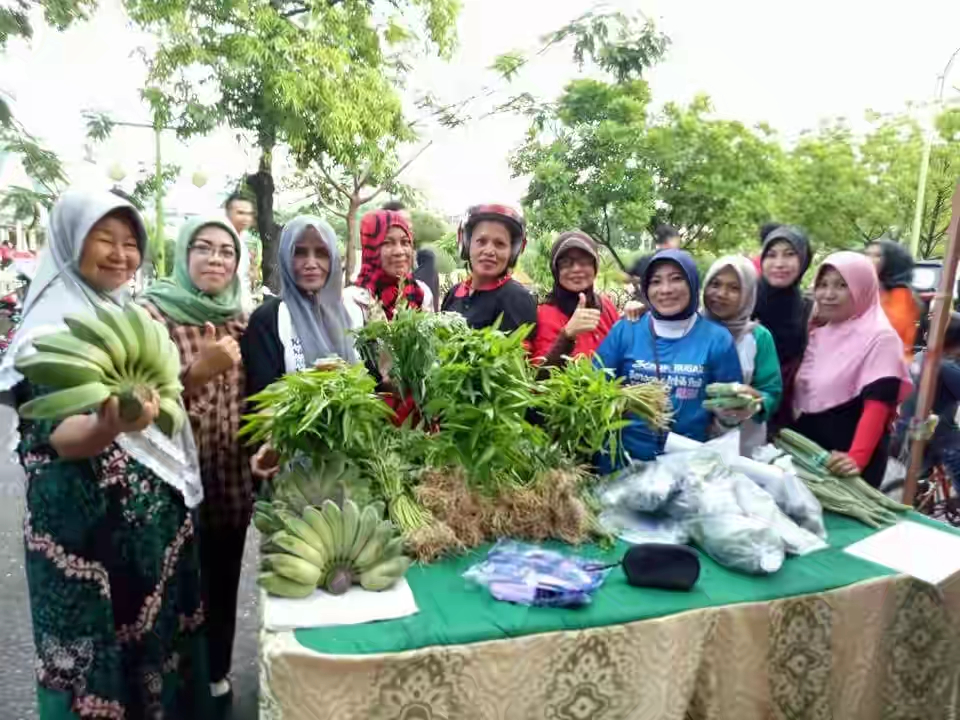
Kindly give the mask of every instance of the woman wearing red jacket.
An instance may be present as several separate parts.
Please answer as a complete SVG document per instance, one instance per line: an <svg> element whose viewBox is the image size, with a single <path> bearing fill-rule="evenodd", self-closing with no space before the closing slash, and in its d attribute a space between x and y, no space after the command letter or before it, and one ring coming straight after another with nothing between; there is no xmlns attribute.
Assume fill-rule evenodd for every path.
<svg viewBox="0 0 960 720"><path fill-rule="evenodd" d="M602 342L611 328L620 318L614 304L594 291L594 284L598 269L598 255L595 243L588 235L579 231L569 231L558 236L551 251L551 269L554 279L554 287L544 303L538 307L537 330L533 345L533 358L545 365L562 365L565 357L574 357L585 354L592 355Z"/></svg>

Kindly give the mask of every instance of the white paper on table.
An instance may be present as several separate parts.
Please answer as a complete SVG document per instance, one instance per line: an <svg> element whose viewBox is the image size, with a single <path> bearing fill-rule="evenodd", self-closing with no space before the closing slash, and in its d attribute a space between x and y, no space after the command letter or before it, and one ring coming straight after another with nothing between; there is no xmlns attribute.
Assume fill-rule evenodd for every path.
<svg viewBox="0 0 960 720"><path fill-rule="evenodd" d="M903 520L897 524L849 546L844 551L849 554L893 569L934 585L938 585L960 571L960 536L919 523Z"/></svg>
<svg viewBox="0 0 960 720"><path fill-rule="evenodd" d="M280 598L264 594L262 603L264 627L269 631L283 631L296 629L358 624L375 621L395 619L416 614L418 610L412 591L405 578L401 578L394 586L387 590L376 592L365 591L358 586L353 586L345 594L337 596L318 590L312 596L302 599Z"/></svg>

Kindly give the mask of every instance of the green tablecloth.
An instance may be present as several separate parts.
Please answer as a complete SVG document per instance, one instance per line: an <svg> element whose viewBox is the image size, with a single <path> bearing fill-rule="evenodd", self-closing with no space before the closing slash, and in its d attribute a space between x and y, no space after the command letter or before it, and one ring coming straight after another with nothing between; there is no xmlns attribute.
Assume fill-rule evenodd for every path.
<svg viewBox="0 0 960 720"><path fill-rule="evenodd" d="M333 655L358 655L399 652L438 645L454 645L519 637L539 633L606 626L671 615L680 612L739 603L762 602L787 597L818 593L889 574L893 571L841 552L845 547L875 532L854 519L828 513L825 518L830 548L804 557L788 558L781 570L771 576L751 576L725 569L701 552L701 576L693 591L686 593L629 587L621 568L613 570L589 607L577 609L533 608L493 600L485 588L469 587L460 574L484 556L485 548L466 556L412 568L407 575L420 611L415 615L397 620L359 625L297 630L294 637L307 649ZM605 553L595 546L579 548L579 554L616 562L628 546L622 543ZM910 519L947 528L913 513Z"/></svg>

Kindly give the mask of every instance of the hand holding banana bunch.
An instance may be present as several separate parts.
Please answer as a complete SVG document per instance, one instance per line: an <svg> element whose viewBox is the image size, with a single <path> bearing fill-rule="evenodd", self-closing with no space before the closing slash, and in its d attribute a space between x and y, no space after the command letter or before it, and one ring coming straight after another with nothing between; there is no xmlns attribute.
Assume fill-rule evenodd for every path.
<svg viewBox="0 0 960 720"><path fill-rule="evenodd" d="M20 407L20 416L29 419L59 419L98 410L101 422L121 433L142 430L154 422L169 437L180 431L185 419L180 400L181 394L179 352L162 324L157 322L141 307L130 302L123 310L97 307L95 315L69 314L64 317L69 330L39 337L33 341L34 353L18 358L14 366L33 384L41 388L53 388L53 392L34 398Z"/></svg>

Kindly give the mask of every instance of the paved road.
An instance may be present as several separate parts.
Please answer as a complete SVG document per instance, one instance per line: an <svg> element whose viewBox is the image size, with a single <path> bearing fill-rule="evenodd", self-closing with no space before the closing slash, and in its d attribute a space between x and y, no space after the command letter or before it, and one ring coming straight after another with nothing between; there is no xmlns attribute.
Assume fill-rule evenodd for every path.
<svg viewBox="0 0 960 720"><path fill-rule="evenodd" d="M37 719L33 668L33 647L27 591L23 567L22 526L23 502L23 472L19 466L6 457L12 435L14 416L8 408L0 406L0 574L0 619L3 629L3 640L0 644L0 712L5 720L33 720ZM258 663L257 658L257 629L258 613L255 589L255 542L248 541L242 581L234 659L234 680L235 694L233 718L237 720L255 720L257 716Z"/></svg>

